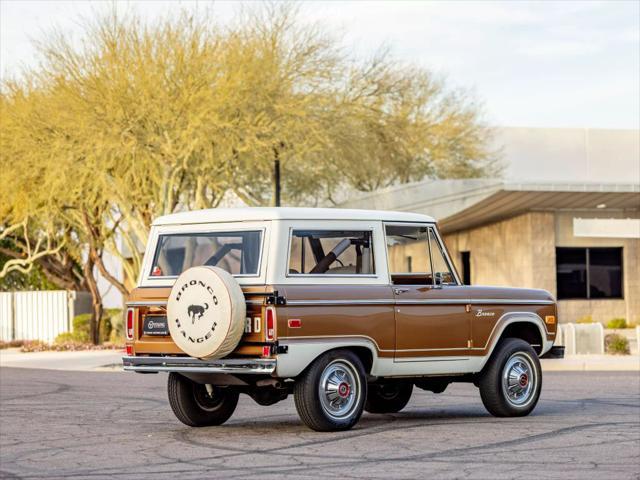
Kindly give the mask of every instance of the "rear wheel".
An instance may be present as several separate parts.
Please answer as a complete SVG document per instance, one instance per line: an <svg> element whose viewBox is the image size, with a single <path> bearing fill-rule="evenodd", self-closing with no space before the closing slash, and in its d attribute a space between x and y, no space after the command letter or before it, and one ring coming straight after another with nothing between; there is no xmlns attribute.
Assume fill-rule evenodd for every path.
<svg viewBox="0 0 640 480"><path fill-rule="evenodd" d="M481 375L479 385L481 398L486 409L494 416L505 417L526 416L535 408L540 395L542 380L540 364L536 353L530 344L521 339L507 338L500 343L489 361L490 362Z"/></svg>
<svg viewBox="0 0 640 480"><path fill-rule="evenodd" d="M196 383L181 375L173 372L168 375L168 396L171 407L177 418L183 423L189 426L196 427L220 425L227 421L235 410L239 396L237 392L231 389Z"/></svg>
<svg viewBox="0 0 640 480"><path fill-rule="evenodd" d="M412 396L413 384L409 382L390 382L388 383L374 384L369 386L367 398L364 409L370 413L396 413L403 409L407 404Z"/></svg>
<svg viewBox="0 0 640 480"><path fill-rule="evenodd" d="M364 368L361 361L353 352L346 350L336 350L325 354L318 358L300 377L297 381L294 390L294 396L296 408L302 421L313 430L320 431L337 431L349 429L355 425L361 416L367 393L367 387Z"/></svg>

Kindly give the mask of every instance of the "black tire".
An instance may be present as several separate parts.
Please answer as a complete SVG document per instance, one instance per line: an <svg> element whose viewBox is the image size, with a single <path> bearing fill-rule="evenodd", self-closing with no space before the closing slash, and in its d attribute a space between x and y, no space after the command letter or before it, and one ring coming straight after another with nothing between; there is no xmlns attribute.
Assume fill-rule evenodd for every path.
<svg viewBox="0 0 640 480"><path fill-rule="evenodd" d="M506 338L499 343L480 376L479 381L480 396L485 407L495 417L515 417L528 415L535 407L539 399L542 383L542 376L540 364L538 357L531 345L523 340L515 338Z"/></svg>
<svg viewBox="0 0 640 480"><path fill-rule="evenodd" d="M205 385L196 383L181 375L171 372L168 379L168 396L170 405L177 418L186 425L193 427L199 427L221 425L229 419L235 410L239 396L238 392L228 388L213 387L212 395L209 394Z"/></svg>
<svg viewBox="0 0 640 480"><path fill-rule="evenodd" d="M402 410L407 404L411 397L414 383L398 381L378 384L369 385L366 403L364 408L366 412L377 414L392 413L396 413Z"/></svg>
<svg viewBox="0 0 640 480"><path fill-rule="evenodd" d="M358 356L348 350L335 350L324 354L317 359L298 377L294 389L294 397L296 408L301 419L308 427L316 431L338 431L347 430L353 427L361 417L367 393L367 386L364 367ZM328 393L321 398L321 384L323 391ZM337 404L333 407L333 401Z"/></svg>

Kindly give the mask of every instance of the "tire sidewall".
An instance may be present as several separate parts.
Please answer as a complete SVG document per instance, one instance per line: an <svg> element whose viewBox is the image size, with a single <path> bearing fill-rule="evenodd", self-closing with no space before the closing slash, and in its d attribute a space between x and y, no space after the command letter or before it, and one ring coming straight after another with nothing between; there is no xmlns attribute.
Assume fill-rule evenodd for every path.
<svg viewBox="0 0 640 480"><path fill-rule="evenodd" d="M228 388L221 389L218 387L212 387L220 390L216 393L221 396L219 403L215 408L203 408L200 404L196 397L196 389L205 387L192 381L177 373L173 372L169 374L168 383L168 392L170 405L176 416L180 421L189 426L196 427L220 425L230 418L234 411L237 405L239 396L237 392Z"/></svg>
<svg viewBox="0 0 640 480"><path fill-rule="evenodd" d="M534 409L538 402L542 386L542 375L540 363L537 354L529 344L523 340L510 338L505 340L497 356L493 360L495 362L494 380L503 409L512 416L521 416L526 415ZM535 380L534 390L531 394L530 400L524 405L515 405L508 400L505 395L502 386L502 379L505 367L510 358L516 354L520 354L526 357L534 370Z"/></svg>
<svg viewBox="0 0 640 480"><path fill-rule="evenodd" d="M363 365L358 356L347 350L337 350L324 354L313 363L304 374L304 392L300 391L296 398L297 402L304 401L306 410L315 421L316 425L311 427L317 430L328 431L347 430L357 423L362 414L367 395L366 373ZM327 367L337 361L343 361L353 368L360 391L356 403L353 407L351 413L347 416L340 418L333 417L325 411L320 398L320 383L324 372Z"/></svg>

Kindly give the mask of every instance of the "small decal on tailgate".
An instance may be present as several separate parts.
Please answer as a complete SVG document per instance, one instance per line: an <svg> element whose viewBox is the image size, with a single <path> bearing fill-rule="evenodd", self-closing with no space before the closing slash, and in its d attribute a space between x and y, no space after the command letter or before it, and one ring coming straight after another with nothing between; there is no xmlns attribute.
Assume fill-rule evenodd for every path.
<svg viewBox="0 0 640 480"><path fill-rule="evenodd" d="M144 335L157 336L165 336L169 335L169 332L167 318L166 316L145 316L143 324L143 331Z"/></svg>

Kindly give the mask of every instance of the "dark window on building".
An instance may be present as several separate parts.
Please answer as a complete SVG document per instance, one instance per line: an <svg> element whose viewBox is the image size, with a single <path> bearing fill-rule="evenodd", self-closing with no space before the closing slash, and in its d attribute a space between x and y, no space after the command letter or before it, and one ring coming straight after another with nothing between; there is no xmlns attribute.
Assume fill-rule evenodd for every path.
<svg viewBox="0 0 640 480"><path fill-rule="evenodd" d="M556 248L557 287L558 299L618 298L622 298L622 248Z"/></svg>
<svg viewBox="0 0 640 480"><path fill-rule="evenodd" d="M589 268L590 290L590 298L622 298L622 248L593 248L589 250Z"/></svg>
<svg viewBox="0 0 640 480"><path fill-rule="evenodd" d="M463 279L463 285L471 285L470 256L470 251L462 251L461 254L461 259Z"/></svg>

